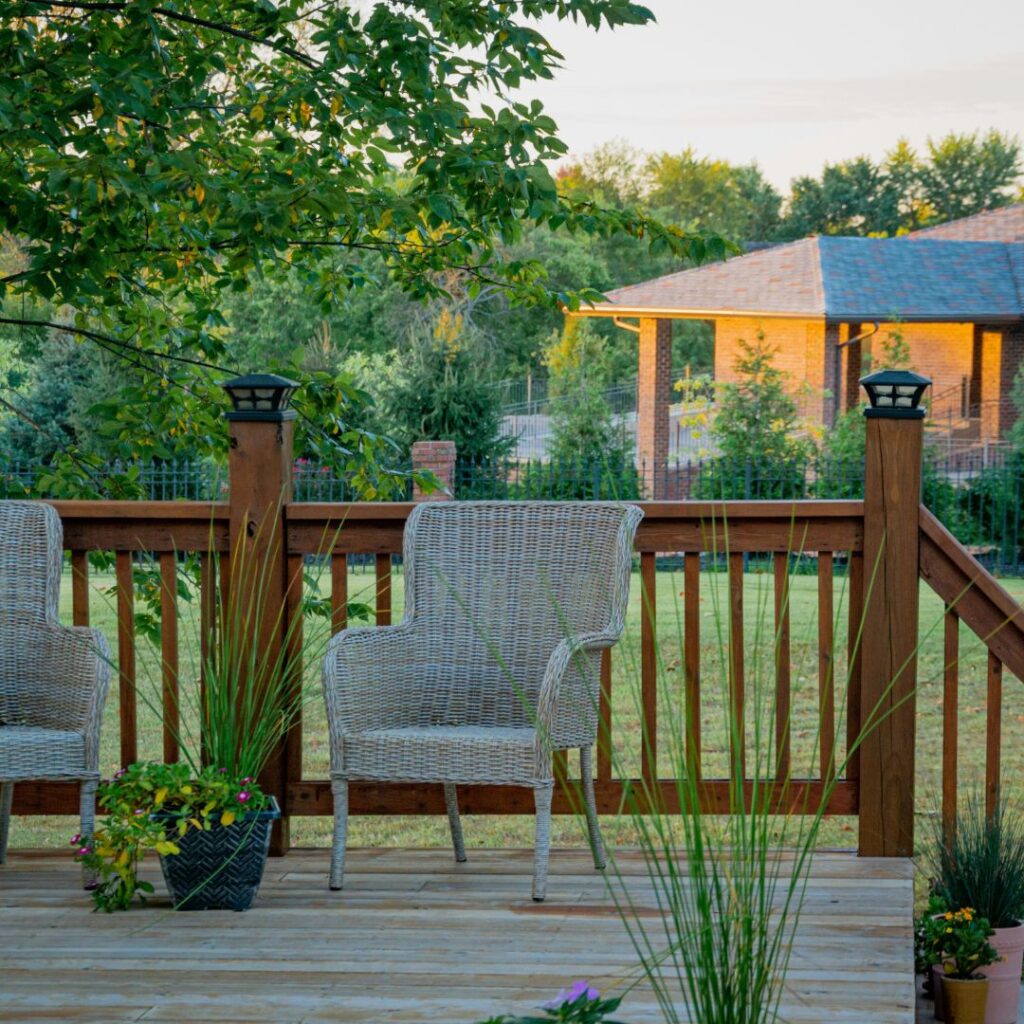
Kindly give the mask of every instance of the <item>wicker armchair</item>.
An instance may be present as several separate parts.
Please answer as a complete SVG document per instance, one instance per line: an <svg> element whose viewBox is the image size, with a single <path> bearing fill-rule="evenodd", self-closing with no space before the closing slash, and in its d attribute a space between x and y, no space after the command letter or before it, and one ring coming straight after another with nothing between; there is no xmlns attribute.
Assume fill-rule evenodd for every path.
<svg viewBox="0 0 1024 1024"><path fill-rule="evenodd" d="M634 535L642 513L637 507L615 503L523 502L440 502L420 504L409 517L404 536L405 617L397 627L346 629L332 639L324 664L323 678L331 744L331 776L336 818L329 887L342 888L350 780L443 782L456 860L466 860L456 793L457 784L495 784L533 788L537 810L533 899L545 896L553 786L552 752L578 747L590 840L597 869L604 866L591 771L591 749L597 738L600 651L616 643L624 627Z"/></svg>
<svg viewBox="0 0 1024 1024"><path fill-rule="evenodd" d="M52 506L26 501L0 501L0 864L5 860L14 784L23 780L81 780L81 832L87 838L93 831L98 770L100 722L110 676L107 643L98 631L61 626L58 615L59 591L63 551L61 522Z"/></svg>

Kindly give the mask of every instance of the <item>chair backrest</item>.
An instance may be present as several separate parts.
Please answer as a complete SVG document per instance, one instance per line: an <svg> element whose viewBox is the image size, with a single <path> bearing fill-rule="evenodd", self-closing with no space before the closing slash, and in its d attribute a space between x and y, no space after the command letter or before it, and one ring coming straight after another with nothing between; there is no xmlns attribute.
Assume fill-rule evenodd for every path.
<svg viewBox="0 0 1024 1024"><path fill-rule="evenodd" d="M535 702L545 667L557 643L570 636L600 633L613 642L623 632L634 538L642 513L638 506L608 502L448 502L421 503L410 516L404 538L406 621L414 620L425 633L444 637L458 676L478 681L494 695L494 689L509 691L511 709L522 708L522 696L514 696L512 680L531 703Z"/></svg>
<svg viewBox="0 0 1024 1024"><path fill-rule="evenodd" d="M63 548L63 537L60 519L53 507L40 502L3 499L0 503L0 625L5 620L22 622L57 622L59 613L59 593Z"/></svg>

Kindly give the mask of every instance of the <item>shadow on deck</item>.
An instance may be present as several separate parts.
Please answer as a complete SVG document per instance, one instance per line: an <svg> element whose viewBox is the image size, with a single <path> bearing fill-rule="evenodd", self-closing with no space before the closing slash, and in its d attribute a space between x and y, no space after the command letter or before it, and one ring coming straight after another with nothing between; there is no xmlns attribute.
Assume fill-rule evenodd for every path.
<svg viewBox="0 0 1024 1024"><path fill-rule="evenodd" d="M531 853L524 851L471 851L469 864L455 865L446 850L352 850L343 893L330 893L326 888L327 850L296 851L270 863L257 906L249 912L174 913L159 895L146 907L111 916L92 914L76 869L65 854L14 852L0 872L0 1021L292 1022L429 1022L473 1024L497 1013L532 1010L572 980L586 977L604 990L619 985L636 959L599 875L589 866L586 851L554 851L547 903L530 902ZM912 928L913 876L910 861L864 859L848 853L822 853L816 857L788 977L783 1016L787 1021L913 1024ZM641 988L631 992L617 1016L633 1024L662 1021L652 995ZM638 855L619 855L623 872L636 876L635 897L642 906L655 907ZM154 864L145 871L162 893Z"/></svg>

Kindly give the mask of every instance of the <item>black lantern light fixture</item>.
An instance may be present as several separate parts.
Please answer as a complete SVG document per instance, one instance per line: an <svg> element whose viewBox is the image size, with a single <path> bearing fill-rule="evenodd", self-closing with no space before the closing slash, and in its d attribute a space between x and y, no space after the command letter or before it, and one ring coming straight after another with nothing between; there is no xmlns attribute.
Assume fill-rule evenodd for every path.
<svg viewBox="0 0 1024 1024"><path fill-rule="evenodd" d="M227 420L277 422L294 419L297 413L289 407L291 397L298 386L297 382L272 374L251 374L222 382L222 386L231 398L233 409L226 413Z"/></svg>
<svg viewBox="0 0 1024 1024"><path fill-rule="evenodd" d="M881 370L860 378L860 383L866 391L870 405L863 411L866 417L910 419L924 418L925 412L921 405L925 390L933 382L928 378L907 370Z"/></svg>

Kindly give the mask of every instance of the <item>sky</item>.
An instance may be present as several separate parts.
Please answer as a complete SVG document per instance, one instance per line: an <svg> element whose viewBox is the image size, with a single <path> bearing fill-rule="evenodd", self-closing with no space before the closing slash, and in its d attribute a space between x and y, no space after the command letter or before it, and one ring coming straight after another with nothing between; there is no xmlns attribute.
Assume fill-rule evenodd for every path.
<svg viewBox="0 0 1024 1024"><path fill-rule="evenodd" d="M1024 137L1024 0L857 0L769 0L645 0L658 19L656 25L595 33L585 27L548 21L542 29L565 57L565 67L554 80L532 89L559 124L561 137L577 155L611 139L622 139L644 150L681 150L691 144L699 153L737 163L757 162L771 182L784 190L793 176L820 173L823 164L863 154L879 159L902 136L921 149L929 136L997 129Z"/></svg>

